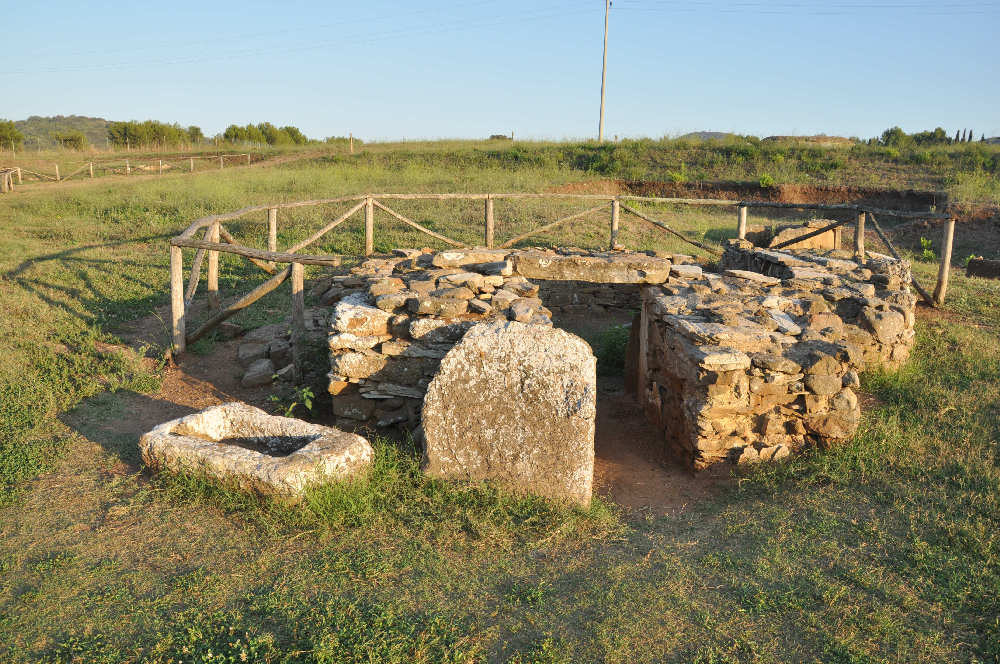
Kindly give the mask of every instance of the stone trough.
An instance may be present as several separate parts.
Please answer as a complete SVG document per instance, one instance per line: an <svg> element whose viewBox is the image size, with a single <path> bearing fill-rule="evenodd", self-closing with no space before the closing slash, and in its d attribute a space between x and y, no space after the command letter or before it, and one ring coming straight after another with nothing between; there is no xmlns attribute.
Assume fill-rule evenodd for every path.
<svg viewBox="0 0 1000 664"><path fill-rule="evenodd" d="M853 435L860 415L857 396L858 372L873 366L894 366L905 361L913 344L914 298L907 263L872 252L862 262L824 250L773 251L730 240L715 273L686 255L550 249L432 251L397 250L394 257L368 260L349 274L332 278L321 299L332 308L329 341L333 408L340 428L398 428L425 436L426 471L442 476L497 480L522 490L588 503L593 466L593 400L593 357L579 338L551 328L562 316L634 313L625 381L661 433L664 452L696 470L718 462L777 461L809 446L824 446Z"/></svg>
<svg viewBox="0 0 1000 664"><path fill-rule="evenodd" d="M369 442L359 435L290 418L273 416L257 408L241 403L233 402L212 407L197 413L161 424L140 438L139 447L144 464L153 469L199 474L233 483L243 490L298 498L310 485L347 478L366 469L371 463L373 452Z"/></svg>

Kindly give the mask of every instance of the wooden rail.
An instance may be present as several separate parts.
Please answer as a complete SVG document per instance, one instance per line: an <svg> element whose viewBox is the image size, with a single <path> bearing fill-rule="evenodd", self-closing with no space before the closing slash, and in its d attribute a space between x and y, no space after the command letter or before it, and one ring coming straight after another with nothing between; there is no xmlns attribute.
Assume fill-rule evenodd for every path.
<svg viewBox="0 0 1000 664"><path fill-rule="evenodd" d="M219 167L223 168L226 160L245 160L245 166L251 166L251 153L238 153L236 154L189 156L182 157L160 158L154 163L144 164L126 158L123 162L109 161L91 161L85 162L78 168L67 175L60 175L58 164L53 164L54 173L50 174L19 167L10 167L18 172L19 185L21 181L21 172L33 176L38 180L47 182L51 181L58 182L65 181L78 176L82 176L86 172L91 180L95 178L95 169L113 173L119 172L128 175L132 175L134 171L143 171L160 175L164 173L165 168L174 168L171 164L176 163L181 172L195 172L194 160L208 160L219 162ZM0 168L1 172L7 168Z"/></svg>
<svg viewBox="0 0 1000 664"><path fill-rule="evenodd" d="M766 208L836 211L849 213L847 217L772 247L779 249L848 224L855 225L855 253L862 261L865 255L864 238L865 219L869 221L894 256L900 257L875 220L874 213L902 218L949 219L948 215L929 212L894 211L849 204L804 204L730 200L572 194L513 193L396 193L368 194L251 206L231 212L203 217L194 221L170 243L171 323L174 353L178 354L227 319L292 279L292 321L294 330L304 330L303 265L338 266L344 257L337 255L316 255L299 253L363 210L364 256L374 254L375 210L451 246L464 247L468 245L424 226L391 208L383 200L483 201L483 239L486 247L509 248L558 226L592 215L610 211L609 247L618 248L621 213L626 213L713 256L721 256L719 250L687 235L636 207L640 204L706 205L737 208L737 236L745 240L749 208ZM494 203L497 199L520 200L540 199L596 202L600 204L550 222L497 244ZM277 247L278 213L283 209L352 203L351 207L301 241L281 251ZM244 257L270 275L269 279L223 308L218 291L218 262L220 252ZM267 249L252 248L239 243L221 224L258 212L266 212ZM189 335L189 315L200 280L200 272L207 256L208 262L207 294L209 318ZM945 274L933 298L914 280L916 289L931 304L942 302L948 279ZM183 277L183 249L196 249L186 289ZM952 221L945 244L948 254L951 246ZM200 240L195 236L203 228L204 234Z"/></svg>

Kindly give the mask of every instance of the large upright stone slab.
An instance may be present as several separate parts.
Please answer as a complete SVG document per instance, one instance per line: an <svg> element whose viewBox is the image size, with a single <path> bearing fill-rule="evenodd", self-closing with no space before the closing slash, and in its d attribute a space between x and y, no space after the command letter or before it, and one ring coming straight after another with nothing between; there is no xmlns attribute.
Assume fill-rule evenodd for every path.
<svg viewBox="0 0 1000 664"><path fill-rule="evenodd" d="M437 477L496 481L513 490L589 505L592 493L596 404L596 360L587 342L563 330L511 321L495 321L476 324L442 360L438 374L429 385L423 407L423 424L426 441L425 472Z"/></svg>

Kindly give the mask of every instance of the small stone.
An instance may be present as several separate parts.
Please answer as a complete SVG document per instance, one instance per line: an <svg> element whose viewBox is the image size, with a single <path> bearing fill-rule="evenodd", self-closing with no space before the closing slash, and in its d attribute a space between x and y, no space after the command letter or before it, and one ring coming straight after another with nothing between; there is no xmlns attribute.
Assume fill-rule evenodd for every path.
<svg viewBox="0 0 1000 664"><path fill-rule="evenodd" d="M474 323L473 321L463 321L451 323L439 319L419 318L411 321L409 328L410 337L423 343L444 343L458 341Z"/></svg>
<svg viewBox="0 0 1000 664"><path fill-rule="evenodd" d="M363 351L373 348L381 342L385 337L383 336L358 336L351 333L341 333L339 334L333 334L328 337L328 346L330 350L335 351L351 350L354 351Z"/></svg>
<svg viewBox="0 0 1000 664"><path fill-rule="evenodd" d="M369 304L367 294L357 293L344 298L335 306L332 321L333 328L337 332L349 332L359 336L374 336L383 335L387 333L390 314Z"/></svg>
<svg viewBox="0 0 1000 664"><path fill-rule="evenodd" d="M481 274L466 271L442 276L438 281L439 287L444 288L465 287L473 291L477 290L483 286L486 278Z"/></svg>
<svg viewBox="0 0 1000 664"><path fill-rule="evenodd" d="M475 295L469 288L463 287L448 287L444 288L440 288L430 292L430 297L449 298L467 300L473 299Z"/></svg>
<svg viewBox="0 0 1000 664"><path fill-rule="evenodd" d="M415 298L408 300L407 306L410 311L419 315L426 315L439 316L443 318L453 318L466 313L468 306L467 300L463 299L426 296L427 297Z"/></svg>
<svg viewBox="0 0 1000 664"><path fill-rule="evenodd" d="M842 383L844 387L860 387L860 379L858 374L855 370L850 370L844 374Z"/></svg>
<svg viewBox="0 0 1000 664"><path fill-rule="evenodd" d="M282 368L293 361L292 345L288 340L282 339L275 339L270 342L268 355L274 365Z"/></svg>
<svg viewBox="0 0 1000 664"><path fill-rule="evenodd" d="M499 309L504 309L510 306L511 303L520 297L513 292L505 288L499 290L492 294L491 302L494 308Z"/></svg>
<svg viewBox="0 0 1000 664"><path fill-rule="evenodd" d="M849 388L845 388L839 392L831 399L830 404L832 410L843 411L856 411L858 408L858 399L856 394Z"/></svg>
<svg viewBox="0 0 1000 664"><path fill-rule="evenodd" d="M295 378L295 369L294 364L289 364L275 372L276 379L283 382L293 382Z"/></svg>
<svg viewBox="0 0 1000 664"><path fill-rule="evenodd" d="M474 299L469 301L468 308L470 312L478 314L486 314L492 311L492 307L489 303L484 301L481 299Z"/></svg>
<svg viewBox="0 0 1000 664"><path fill-rule="evenodd" d="M782 333L794 336L801 334L802 330L786 313L778 309L771 309L767 312L773 320L777 323L779 329Z"/></svg>
<svg viewBox="0 0 1000 664"><path fill-rule="evenodd" d="M364 398L358 394L350 394L336 397L332 399L333 411L336 416L358 421L364 421L369 419L374 413L375 405L373 401Z"/></svg>
<svg viewBox="0 0 1000 664"><path fill-rule="evenodd" d="M804 380L806 388L812 392L819 395L830 395L835 393L842 388L842 379L835 375L813 374L806 376Z"/></svg>
<svg viewBox="0 0 1000 664"><path fill-rule="evenodd" d="M752 446L749 445L745 447L737 458L737 463L742 464L759 462L760 458L758 451Z"/></svg>
<svg viewBox="0 0 1000 664"><path fill-rule="evenodd" d="M777 278L764 275L759 273L743 270L734 270L730 269L723 272L724 276L739 278L766 286L780 285L781 280Z"/></svg>
<svg viewBox="0 0 1000 664"><path fill-rule="evenodd" d="M245 388L257 387L273 383L273 378L275 371L274 365L270 359L263 358L255 361L248 368L241 381L241 386Z"/></svg>
<svg viewBox="0 0 1000 664"><path fill-rule="evenodd" d="M405 306L408 300L420 296L417 292L409 289L405 289L394 292L381 295L375 298L375 305L380 309L387 312L393 312Z"/></svg>
<svg viewBox="0 0 1000 664"><path fill-rule="evenodd" d="M466 267L470 270L484 275L495 276L511 276L513 273L513 264L507 260L474 264L471 264Z"/></svg>
<svg viewBox="0 0 1000 664"><path fill-rule="evenodd" d="M369 292L371 296L377 300L379 296L395 293L404 289L405 285L401 278L383 278L372 283L369 287Z"/></svg>
<svg viewBox="0 0 1000 664"><path fill-rule="evenodd" d="M670 270L670 275L673 277L677 277L683 279L696 279L701 277L703 273L703 269L699 265L685 264L672 264Z"/></svg>
<svg viewBox="0 0 1000 664"><path fill-rule="evenodd" d="M510 308L510 315L511 319L521 322L528 322L541 307L541 300L534 298L519 298L511 303Z"/></svg>
<svg viewBox="0 0 1000 664"><path fill-rule="evenodd" d="M755 354L752 359L753 365L768 370L788 374L798 374L801 370L801 366L795 362L779 355L767 354Z"/></svg>
<svg viewBox="0 0 1000 664"><path fill-rule="evenodd" d="M434 266L443 268L462 267L474 265L483 263L494 262L505 257L507 250L477 249L471 250L450 250L440 252L434 255L431 262Z"/></svg>
<svg viewBox="0 0 1000 664"><path fill-rule="evenodd" d="M532 297L538 293L538 286L527 280L522 277L515 277L504 280L504 289L513 293L518 297Z"/></svg>
<svg viewBox="0 0 1000 664"><path fill-rule="evenodd" d="M267 356L268 344L262 343L242 343L237 350L237 359L240 365L244 367L248 367L256 361Z"/></svg>

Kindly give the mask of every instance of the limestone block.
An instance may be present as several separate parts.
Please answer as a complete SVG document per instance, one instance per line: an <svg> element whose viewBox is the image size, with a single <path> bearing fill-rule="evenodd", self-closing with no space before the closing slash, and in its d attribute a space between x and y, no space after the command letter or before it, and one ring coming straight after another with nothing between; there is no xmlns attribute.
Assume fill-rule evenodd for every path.
<svg viewBox="0 0 1000 664"><path fill-rule="evenodd" d="M275 371L275 367L272 361L267 358L262 358L253 362L246 371L241 381L241 386L247 388L256 387L272 384Z"/></svg>
<svg viewBox="0 0 1000 664"><path fill-rule="evenodd" d="M476 324L442 361L438 374L429 385L423 408L423 426L426 442L425 471L434 476L472 480L494 480L516 490L587 505L591 499L594 461L594 424L596 412L596 360L587 342L562 330L513 322L495 321Z"/></svg>
<svg viewBox="0 0 1000 664"><path fill-rule="evenodd" d="M198 413L164 423L142 436L139 446L143 462L154 470L197 473L234 483L241 488L267 494L299 496L311 485L343 479L364 471L371 463L373 452L367 440L357 435L291 418L273 416L249 405L234 402L212 407Z"/></svg>
<svg viewBox="0 0 1000 664"><path fill-rule="evenodd" d="M370 304L366 293L355 293L342 299L335 305L332 320L333 329L337 332L347 332L360 336L385 335L388 330L388 321L392 315Z"/></svg>

